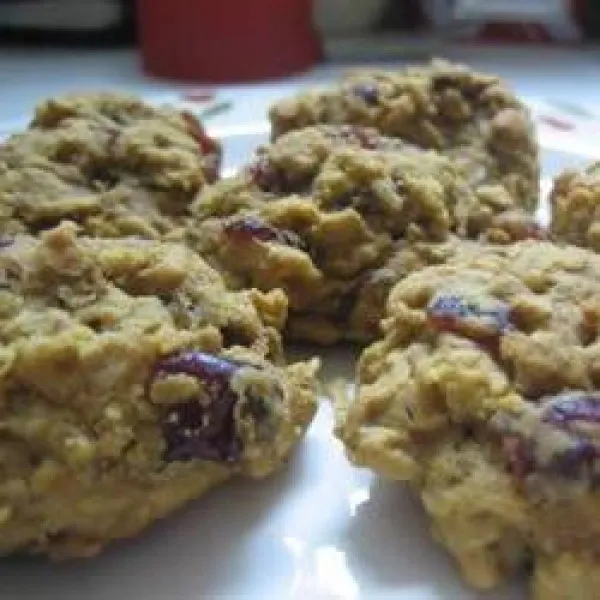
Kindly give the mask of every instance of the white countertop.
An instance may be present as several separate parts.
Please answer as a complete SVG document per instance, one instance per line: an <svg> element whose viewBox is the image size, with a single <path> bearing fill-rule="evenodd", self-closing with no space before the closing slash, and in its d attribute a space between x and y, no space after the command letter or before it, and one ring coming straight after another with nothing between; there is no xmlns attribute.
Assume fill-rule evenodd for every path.
<svg viewBox="0 0 600 600"><path fill-rule="evenodd" d="M150 95L184 89L185 85L146 77L141 70L137 53L131 49L106 50L4 49L0 50L0 130L20 126L26 116L40 99L67 91L109 88ZM532 48L462 47L450 46L442 50L445 56L500 75L508 79L522 96L540 98L552 98L565 101L575 100L588 106L600 105L600 46L577 49L555 48ZM300 75L279 80L253 84L221 86L222 95L235 101L233 110L214 117L214 125L230 125L263 119L268 105L275 99L304 84L326 81L351 65L324 64Z"/></svg>

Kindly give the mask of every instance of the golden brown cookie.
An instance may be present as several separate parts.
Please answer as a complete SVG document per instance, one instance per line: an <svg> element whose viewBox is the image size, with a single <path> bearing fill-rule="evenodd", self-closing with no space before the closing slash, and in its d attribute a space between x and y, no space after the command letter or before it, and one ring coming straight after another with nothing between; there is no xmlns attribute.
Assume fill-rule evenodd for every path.
<svg viewBox="0 0 600 600"><path fill-rule="evenodd" d="M37 232L56 225L63 219L77 221L89 235L108 237L131 235L157 239L177 228L191 201L204 184L217 179L221 152L219 144L207 136L198 121L190 114L167 108L155 108L134 97L109 93L50 98L39 106L28 129L12 136L0 145L0 233Z"/></svg>
<svg viewBox="0 0 600 600"><path fill-rule="evenodd" d="M556 178L550 197L551 220L550 229L553 236L559 241L600 251L600 163L595 163L580 172L572 170L566 171Z"/></svg>
<svg viewBox="0 0 600 600"><path fill-rule="evenodd" d="M255 286L266 291L280 286L290 298L291 316L288 329L290 336L328 344L343 337L367 341L374 336L384 300L382 282L393 280L377 271L386 268L399 243L444 242L452 233L467 238L488 238L508 242L521 237L534 220L512 198L496 189L477 195L456 163L435 151L426 151L403 141L382 136L372 129L355 126L321 125L287 133L258 151L255 161L237 176L206 188L190 209L194 216L187 231L187 242L227 275L236 287ZM372 296L381 298L371 305Z"/></svg>
<svg viewBox="0 0 600 600"><path fill-rule="evenodd" d="M35 238L24 233L2 243L0 258L0 554L19 552L40 553L59 558L95 555L114 539L131 536L235 474L261 479L280 466L305 431L315 411L315 361L284 365L278 331L286 316L287 301L281 292L227 291L219 275L184 246L141 240L102 240L77 237L74 224L66 223Z"/></svg>
<svg viewBox="0 0 600 600"><path fill-rule="evenodd" d="M516 572L533 566L533 597L537 600L568 598L596 599L600 569L597 559L600 545L600 257L588 251L539 241L527 241L508 246L467 246L440 257L440 264L413 272L394 287L388 300L382 338L364 351L358 367L358 389L355 397L338 401L337 432L354 464L369 467L387 478L408 482L419 496L431 520L433 533L454 557L467 581L479 588L490 588Z"/></svg>
<svg viewBox="0 0 600 600"><path fill-rule="evenodd" d="M468 175L468 180L477 194L498 193L498 188L516 201L518 205L528 211L533 211L538 201L539 179L538 151L533 125L527 108L501 80L494 76L475 72L464 66L440 60L422 66L411 66L395 71L366 69L353 72L332 87L304 92L276 103L270 112L274 138L287 132L320 123L357 125L372 127L387 136L400 139L426 149L435 149L458 162Z"/></svg>

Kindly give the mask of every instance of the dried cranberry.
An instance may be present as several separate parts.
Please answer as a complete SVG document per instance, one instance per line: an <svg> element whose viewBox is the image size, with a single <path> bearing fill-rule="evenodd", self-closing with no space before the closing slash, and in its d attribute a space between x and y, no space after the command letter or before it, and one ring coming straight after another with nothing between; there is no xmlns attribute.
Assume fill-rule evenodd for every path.
<svg viewBox="0 0 600 600"><path fill-rule="evenodd" d="M310 190L316 172L305 172L295 173L275 165L265 153L259 150L258 154L253 163L248 167L247 172L255 184L263 191L269 193L278 195L295 194L300 194Z"/></svg>
<svg viewBox="0 0 600 600"><path fill-rule="evenodd" d="M544 414L543 420L549 422L560 425L578 421L592 423L600 423L600 393L586 392L566 392L552 398L549 402L550 405Z"/></svg>
<svg viewBox="0 0 600 600"><path fill-rule="evenodd" d="M501 214L497 225L508 234L512 242L527 240L537 240L542 241L548 239L548 231L531 217L524 218L521 216L513 221L509 218L503 220Z"/></svg>
<svg viewBox="0 0 600 600"><path fill-rule="evenodd" d="M216 140L208 136L204 128L194 115L184 110L181 115L186 123L188 129L188 133L195 139L202 155L207 157L208 162L204 170L207 180L212 183L218 179L222 156L221 146Z"/></svg>
<svg viewBox="0 0 600 600"><path fill-rule="evenodd" d="M523 234L524 235L523 239L546 240L548 239L548 230L539 224L537 223L531 223L528 227L524 229Z"/></svg>
<svg viewBox="0 0 600 600"><path fill-rule="evenodd" d="M234 240L244 242L252 241L256 240L261 241L274 241L278 239L279 233L277 229L269 225L263 221L255 217L250 216L229 221L224 228L225 233Z"/></svg>
<svg viewBox="0 0 600 600"><path fill-rule="evenodd" d="M502 438L502 448L510 470L518 479L522 479L534 472L550 475L558 475L572 479L581 477L584 469L592 465L600 456L600 449L589 440L573 436L569 444L563 447L548 460L542 464L537 454L539 450L535 439L526 440L521 435L509 434Z"/></svg>
<svg viewBox="0 0 600 600"><path fill-rule="evenodd" d="M352 89L352 93L356 96L360 98L369 106L376 106L379 102L379 90L376 84L372 83L365 83L356 85Z"/></svg>
<svg viewBox="0 0 600 600"><path fill-rule="evenodd" d="M248 171L255 184L262 190L268 192L282 192L285 187L284 177L282 173L275 169L266 156L258 156L254 162L249 168Z"/></svg>
<svg viewBox="0 0 600 600"><path fill-rule="evenodd" d="M514 475L521 479L533 472L573 479L580 478L589 478L594 482L596 463L600 458L600 447L594 437L590 435L590 426L600 423L600 394L585 392L566 392L553 397L543 398L522 415L529 422L525 428L512 418L504 418L499 429L502 434L503 450L510 468ZM540 419L534 427L535 419ZM524 431L530 432L525 436Z"/></svg>
<svg viewBox="0 0 600 600"><path fill-rule="evenodd" d="M493 337L500 336L512 327L510 307L497 300L492 308L486 309L476 303L467 301L460 296L451 294L442 294L435 297L429 305L427 311L429 321L438 331L449 332L479 338ZM466 327L469 322L478 325L478 329Z"/></svg>
<svg viewBox="0 0 600 600"><path fill-rule="evenodd" d="M519 479L523 478L533 470L535 466L534 458L531 449L525 441L520 437L516 435L506 435L502 440L502 448L509 466L510 471Z"/></svg>
<svg viewBox="0 0 600 600"><path fill-rule="evenodd" d="M342 126L337 134L337 137L346 143L355 144L364 149L377 149L380 145L381 137L376 129L367 127L345 125Z"/></svg>
<svg viewBox="0 0 600 600"><path fill-rule="evenodd" d="M246 243L254 241L272 241L302 250L306 249L304 242L298 235L291 231L278 229L268 224L257 217L249 216L230 220L224 227L224 231L233 242Z"/></svg>
<svg viewBox="0 0 600 600"><path fill-rule="evenodd" d="M162 378L175 374L185 374L196 378L203 383L204 398L192 399L170 406L163 422L162 430L166 445L164 459L169 462L197 459L224 462L233 462L239 459L242 453L242 445L235 428L234 411L238 398L230 386L231 378L243 365L234 361L198 351L189 351L165 358L158 363L155 368L154 378Z"/></svg>
<svg viewBox="0 0 600 600"><path fill-rule="evenodd" d="M547 469L547 470L561 475L565 477L579 476L582 467L589 465L599 456L599 449L593 443L588 440L582 439L576 439L572 446L562 450L560 453L556 454Z"/></svg>

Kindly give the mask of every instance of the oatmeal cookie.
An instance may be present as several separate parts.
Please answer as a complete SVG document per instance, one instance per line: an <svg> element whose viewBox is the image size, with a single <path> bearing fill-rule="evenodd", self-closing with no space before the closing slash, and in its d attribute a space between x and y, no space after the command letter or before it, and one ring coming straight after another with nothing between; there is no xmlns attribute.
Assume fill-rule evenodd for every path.
<svg viewBox="0 0 600 600"><path fill-rule="evenodd" d="M219 275L185 246L138 239L106 240L77 237L74 224L66 222L35 237L23 233L2 241L0 262L0 553L27 552L58 558L93 556L112 540L133 535L236 473L260 479L279 467L306 430L315 410L315 361L284 365L278 331L286 314L286 300L282 292L227 291Z"/></svg>
<svg viewBox="0 0 600 600"><path fill-rule="evenodd" d="M600 256L586 250L539 241L525 241L506 246L483 246L478 254L471 243L440 258L441 264L425 267L400 281L390 293L381 339L365 350L359 362L357 395L338 402L336 430L354 464L369 467L388 478L410 482L431 519L434 535L454 557L467 581L480 588L490 588L515 572L533 566L533 597L537 600L575 599L592 600L597 597L600 574L600 359Z"/></svg>
<svg viewBox="0 0 600 600"><path fill-rule="evenodd" d="M427 266L443 264L450 262L461 261L496 253L495 245L504 245L526 240L548 240L549 232L537 223L534 216L519 210L509 210L491 217L488 228L483 232L477 241L460 238L455 235L450 236L442 243L419 240L401 240L395 243L393 252L381 267L375 269L363 277L355 292L355 300L349 317L350 329L357 332L360 339L369 340L375 339L380 334L380 322L384 314L386 301L393 286L409 274Z"/></svg>
<svg viewBox="0 0 600 600"><path fill-rule="evenodd" d="M550 196L551 220L550 228L553 235L557 240L579 246L592 248L595 252L600 252L600 163L594 163L581 172L570 170L563 173L555 180Z"/></svg>
<svg viewBox="0 0 600 600"><path fill-rule="evenodd" d="M528 110L497 77L475 72L464 66L440 60L424 66L410 66L398 71L362 70L351 73L337 85L328 89L309 91L276 103L270 111L273 136L278 137L289 131L320 123L349 124L373 127L386 136L399 138L422 148L438 150L454 160L464 169L473 188L484 196L493 193L507 193L523 208L531 212L535 209L538 199L539 177L539 161L534 129Z"/></svg>
<svg viewBox="0 0 600 600"><path fill-rule="evenodd" d="M217 179L221 147L206 135L198 121L190 114L167 108L154 108L133 97L106 93L51 98L39 106L28 129L12 136L0 145L0 234L34 233L56 225L64 218L78 222L89 235L111 237L134 235L157 239L177 227L189 204L204 184Z"/></svg>
<svg viewBox="0 0 600 600"><path fill-rule="evenodd" d="M398 240L444 242L452 232L464 237L478 238L498 229L500 220L520 211L508 194L491 194L485 198L476 196L454 162L434 151L425 151L409 144L382 136L372 129L358 127L321 125L291 132L259 150L255 162L235 177L206 188L191 207L193 217L187 232L187 242L229 275L230 282L236 287L255 286L264 290L280 287L289 295L291 310L289 331L292 336L328 344L342 337L368 339L372 335L361 321L362 310L354 316L357 299L370 284L373 271L383 266L391 255ZM369 321L378 320L377 316L369 316Z"/></svg>

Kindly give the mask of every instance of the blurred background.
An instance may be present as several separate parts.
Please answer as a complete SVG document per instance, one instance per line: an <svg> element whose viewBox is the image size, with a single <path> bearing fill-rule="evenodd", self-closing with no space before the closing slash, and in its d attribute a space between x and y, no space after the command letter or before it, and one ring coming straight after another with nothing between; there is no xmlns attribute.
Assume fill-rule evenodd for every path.
<svg viewBox="0 0 600 600"><path fill-rule="evenodd" d="M0 137L23 126L36 103L46 96L92 89L112 89L136 93L151 101L192 103L200 116L210 118L210 125L224 132L243 131L264 136L266 111L273 101L308 85L319 85L334 80L348 67L370 65L388 67L442 56L506 78L522 96L540 107L540 121L556 139L555 146L564 147L566 134L590 131L590 118L600 126L600 45L600 0L30 0L0 0ZM580 134L571 145L582 145Z"/></svg>
<svg viewBox="0 0 600 600"><path fill-rule="evenodd" d="M600 36L600 0L313 0L252 0L222 0L217 3L189 0L40 0L0 0L0 44L111 45L142 45L142 50L152 52L149 45L160 44L159 35L171 39L178 35L180 45L184 42L178 29L176 13L185 12L194 27L194 41L202 45L202 38L210 37L211 19L219 20L225 12L232 31L223 30L222 34L228 43L235 45L241 22L246 32L256 27L259 16L264 21L264 12L272 22L263 24L267 32L277 30L281 12L293 13L296 26L303 18L300 12L309 13L322 50L318 59L333 60L382 59L434 52L442 39L466 43L577 44ZM156 34L155 15L160 15L160 33ZM245 5L249 5L253 11L247 16Z"/></svg>

